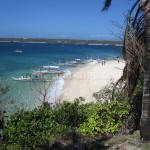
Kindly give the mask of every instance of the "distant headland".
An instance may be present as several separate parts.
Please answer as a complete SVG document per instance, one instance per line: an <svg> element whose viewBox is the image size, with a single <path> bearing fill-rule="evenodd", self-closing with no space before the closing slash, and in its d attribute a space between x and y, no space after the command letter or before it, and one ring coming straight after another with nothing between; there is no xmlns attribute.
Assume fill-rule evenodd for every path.
<svg viewBox="0 0 150 150"><path fill-rule="evenodd" d="M44 38L46 39L42 38L0 38L0 42L28 42L33 43L31 42L38 43L43 43L58 44L83 44L98 45L122 45L123 42L122 41L118 41L102 40L84 40L68 39L48 39Z"/></svg>

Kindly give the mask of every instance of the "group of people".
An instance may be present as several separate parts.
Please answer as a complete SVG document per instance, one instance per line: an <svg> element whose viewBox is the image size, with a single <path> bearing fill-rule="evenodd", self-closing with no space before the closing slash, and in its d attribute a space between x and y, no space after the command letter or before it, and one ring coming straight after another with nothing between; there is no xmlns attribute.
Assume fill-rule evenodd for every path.
<svg viewBox="0 0 150 150"><path fill-rule="evenodd" d="M104 65L105 65L105 59L101 61L103 66Z"/></svg>

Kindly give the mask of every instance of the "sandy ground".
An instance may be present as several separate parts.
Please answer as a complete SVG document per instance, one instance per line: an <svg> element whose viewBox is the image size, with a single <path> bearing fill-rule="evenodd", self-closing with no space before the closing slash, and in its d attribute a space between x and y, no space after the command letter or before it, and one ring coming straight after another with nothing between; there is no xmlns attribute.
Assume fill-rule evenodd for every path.
<svg viewBox="0 0 150 150"><path fill-rule="evenodd" d="M108 84L110 83L110 80L112 80L115 82L120 78L123 72L123 67L124 69L125 63L122 61L118 62L114 60L115 61L106 61L105 65L102 65L102 63L92 63L85 66L81 68L76 69L71 71L71 74L65 77L65 83L63 89L62 96L61 94L61 99L69 101L73 101L76 98L81 97L79 96L84 97L87 103L92 102L94 99L94 97L92 96L94 92L97 92L103 88Z"/></svg>

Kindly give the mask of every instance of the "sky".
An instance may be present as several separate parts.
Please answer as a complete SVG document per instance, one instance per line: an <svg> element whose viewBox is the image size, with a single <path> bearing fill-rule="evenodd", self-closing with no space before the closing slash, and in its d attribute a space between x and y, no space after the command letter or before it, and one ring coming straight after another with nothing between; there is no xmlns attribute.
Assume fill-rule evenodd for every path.
<svg viewBox="0 0 150 150"><path fill-rule="evenodd" d="M132 6L133 0L129 1L130 0L114 0L110 9L106 12L102 13L101 11L103 4L104 0L0 0L0 37L15 38L47 38L58 39L56 38L63 39L78 39L101 40L119 40L112 32L116 32L114 30L113 21L117 21L119 24L123 24L125 19L125 15Z"/></svg>

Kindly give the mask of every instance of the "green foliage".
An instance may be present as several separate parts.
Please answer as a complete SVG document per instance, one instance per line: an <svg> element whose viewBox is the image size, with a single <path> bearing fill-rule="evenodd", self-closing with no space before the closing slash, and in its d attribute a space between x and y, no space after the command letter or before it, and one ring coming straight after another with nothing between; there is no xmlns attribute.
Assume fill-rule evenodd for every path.
<svg viewBox="0 0 150 150"><path fill-rule="evenodd" d="M144 148L142 149L146 150L150 150L150 143L146 143L145 145L144 143Z"/></svg>
<svg viewBox="0 0 150 150"><path fill-rule="evenodd" d="M79 127L81 123L83 123L87 117L86 114L85 109L87 105L88 104L83 104L81 103L85 100L81 97L78 98L80 99L74 99L76 100L72 103L66 101L56 109L55 110L54 112L56 117L55 116L55 121L60 124L61 124L71 127Z"/></svg>
<svg viewBox="0 0 150 150"><path fill-rule="evenodd" d="M22 147L28 147L33 148L38 147L42 145L46 145L50 143L49 142L54 140L55 136L63 131L65 127L61 126L55 122L54 117L52 112L53 112L51 108L43 107L41 107L32 111L25 111L19 112L12 116L11 117L9 121L7 123L6 133L5 133L8 138L9 143L20 145Z"/></svg>
<svg viewBox="0 0 150 150"><path fill-rule="evenodd" d="M20 145L18 145L14 143L13 145L6 145L6 144L2 146L2 150L20 150L21 149Z"/></svg>
<svg viewBox="0 0 150 150"><path fill-rule="evenodd" d="M5 137L10 147L14 146L13 150L18 147L30 149L39 149L43 146L47 146L53 143L56 139L62 135L67 135L67 133L71 133L78 131L85 135L92 135L109 133L113 133L117 131L122 124L123 121L129 113L130 105L115 101L109 103L101 104L98 103L94 104L83 104L84 98L75 99L74 103L68 102L64 102L59 106L55 108L50 107L49 103L43 103L43 105L31 111L22 111L15 114L11 116L7 123L5 131Z"/></svg>
<svg viewBox="0 0 150 150"><path fill-rule="evenodd" d="M129 114L130 106L129 104L124 104L123 102L115 101L111 101L113 102L102 104L104 105L100 105L97 103L92 105L87 108L87 112L89 117L87 119L84 123L80 125L80 129L83 134L87 135L91 135L93 136L100 133L101 134L110 133L114 133L118 131L118 130L121 126L124 120Z"/></svg>
<svg viewBox="0 0 150 150"><path fill-rule="evenodd" d="M5 135L8 139L8 142L13 145L15 145L13 144L19 145L23 148L27 147L32 148L40 147L40 146L44 145L48 145L54 141L56 137L60 135L61 134L66 133L79 126L84 120L85 116L84 109L86 105L81 104L81 102L85 99L79 98L74 101L74 103L66 102L54 109L52 109L48 103L43 103L43 105L31 111L22 111L12 115L7 123L7 126L5 131Z"/></svg>

